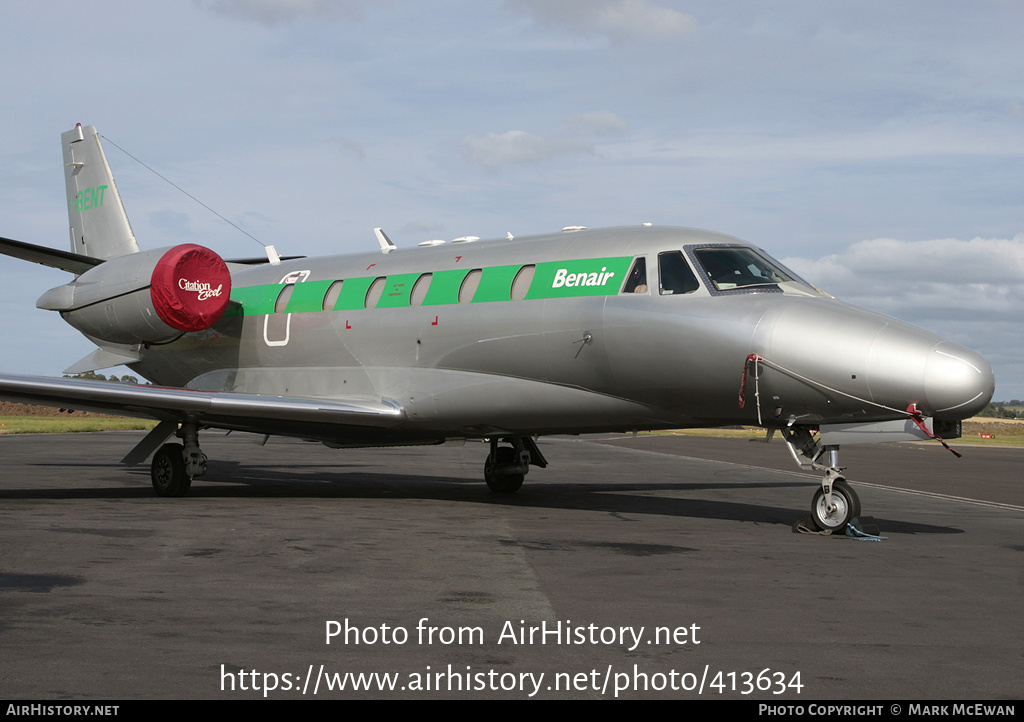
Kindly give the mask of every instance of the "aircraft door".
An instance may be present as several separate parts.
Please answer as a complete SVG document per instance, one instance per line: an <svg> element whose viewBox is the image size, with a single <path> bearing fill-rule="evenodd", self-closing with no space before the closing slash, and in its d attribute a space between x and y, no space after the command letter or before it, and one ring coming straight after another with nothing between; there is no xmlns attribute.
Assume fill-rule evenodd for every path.
<svg viewBox="0 0 1024 722"><path fill-rule="evenodd" d="M291 272L282 278L280 282L282 288L277 297L273 313L264 317L264 341L269 346L284 346L288 344L290 337L290 330L291 314L286 312L295 284L303 282L311 275L309 270Z"/></svg>

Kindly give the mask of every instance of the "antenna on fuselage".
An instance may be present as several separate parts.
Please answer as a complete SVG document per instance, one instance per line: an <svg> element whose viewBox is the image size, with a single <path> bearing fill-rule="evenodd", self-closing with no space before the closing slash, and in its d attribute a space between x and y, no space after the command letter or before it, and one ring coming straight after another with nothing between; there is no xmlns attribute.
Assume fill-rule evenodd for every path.
<svg viewBox="0 0 1024 722"><path fill-rule="evenodd" d="M374 232L381 247L381 251L385 254L389 253L397 248L383 231L382 228L375 228Z"/></svg>

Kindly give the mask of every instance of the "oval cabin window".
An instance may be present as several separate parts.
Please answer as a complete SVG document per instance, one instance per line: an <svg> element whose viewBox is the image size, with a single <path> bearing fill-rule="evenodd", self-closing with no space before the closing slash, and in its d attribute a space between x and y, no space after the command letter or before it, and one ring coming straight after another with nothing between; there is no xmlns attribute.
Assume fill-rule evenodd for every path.
<svg viewBox="0 0 1024 722"><path fill-rule="evenodd" d="M410 306L421 306L425 300L433 274L427 273L420 276L416 281L410 293Z"/></svg>
<svg viewBox="0 0 1024 722"><path fill-rule="evenodd" d="M278 314L284 313L287 308L289 302L294 291L295 285L291 283L289 283L281 290L275 303L274 312Z"/></svg>
<svg viewBox="0 0 1024 722"><path fill-rule="evenodd" d="M536 266L531 264L522 267L515 277L511 287L511 300L517 301L525 298L532 283L535 274Z"/></svg>
<svg viewBox="0 0 1024 722"><path fill-rule="evenodd" d="M344 281L343 280L339 280L332 283L325 294L322 306L324 311L332 311L337 303L341 293Z"/></svg>
<svg viewBox="0 0 1024 722"><path fill-rule="evenodd" d="M386 277L378 277L373 281L366 294L364 307L367 309L372 309L376 307L383 293Z"/></svg>
<svg viewBox="0 0 1024 722"><path fill-rule="evenodd" d="M461 285L458 298L460 303L470 303L475 295L479 285L482 274L482 269L473 269L466 276Z"/></svg>

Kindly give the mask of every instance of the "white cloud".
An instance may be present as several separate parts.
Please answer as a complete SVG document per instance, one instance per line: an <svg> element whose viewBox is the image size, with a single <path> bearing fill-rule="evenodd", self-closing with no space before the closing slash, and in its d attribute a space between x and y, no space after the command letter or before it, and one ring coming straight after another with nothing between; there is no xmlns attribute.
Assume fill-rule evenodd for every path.
<svg viewBox="0 0 1024 722"><path fill-rule="evenodd" d="M477 136L468 136L463 139L462 145L470 161L492 170L502 165L511 164L537 163L566 154L589 154L595 152L592 143L571 138L545 137L518 130L513 130L502 134L491 132Z"/></svg>
<svg viewBox="0 0 1024 722"><path fill-rule="evenodd" d="M1012 239L995 239L907 241L884 238L857 242L838 254L829 255L819 259L789 258L784 263L814 282L843 297L894 299L901 298L920 308L962 308L966 305L978 309L1003 305L1024 320L1024 309L1011 302L1011 297L1024 298L1024 234L1019 234Z"/></svg>
<svg viewBox="0 0 1024 722"><path fill-rule="evenodd" d="M607 109L590 113L576 114L568 117L565 121L566 126L570 132L579 135L586 135L605 136L626 133L630 127L627 122Z"/></svg>
<svg viewBox="0 0 1024 722"><path fill-rule="evenodd" d="M362 19L362 3L358 0L193 0L197 7L225 16L250 21L269 26L274 26L293 22L306 17L330 18L337 17L353 20Z"/></svg>
<svg viewBox="0 0 1024 722"><path fill-rule="evenodd" d="M595 35L606 36L614 42L674 40L688 38L696 32L698 24L695 18L679 11L661 6L647 0L506 0L505 6L512 10L529 15L539 24L562 26L576 34L587 37Z"/></svg>

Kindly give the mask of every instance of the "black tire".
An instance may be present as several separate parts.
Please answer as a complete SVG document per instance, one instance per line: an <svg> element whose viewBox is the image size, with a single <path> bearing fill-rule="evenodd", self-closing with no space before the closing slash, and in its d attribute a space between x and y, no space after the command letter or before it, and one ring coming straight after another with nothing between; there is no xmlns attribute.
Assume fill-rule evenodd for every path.
<svg viewBox="0 0 1024 722"><path fill-rule="evenodd" d="M525 474L502 474L501 471L504 467L516 465L516 449L506 446L496 448L496 462L492 465L489 459L485 464L484 474L486 484L493 493L510 494L517 492L523 484Z"/></svg>
<svg viewBox="0 0 1024 722"><path fill-rule="evenodd" d="M164 497L183 497L188 493L192 479L188 476L183 455L183 445L176 443L169 443L164 445L154 454L151 466L151 478L153 487L157 495Z"/></svg>
<svg viewBox="0 0 1024 722"><path fill-rule="evenodd" d="M861 504L858 496L845 480L839 479L832 484L832 498L834 510L830 511L826 508L824 490L819 486L812 500L812 517L816 526L821 530L836 533L842 532L853 519L859 517L861 513Z"/></svg>

